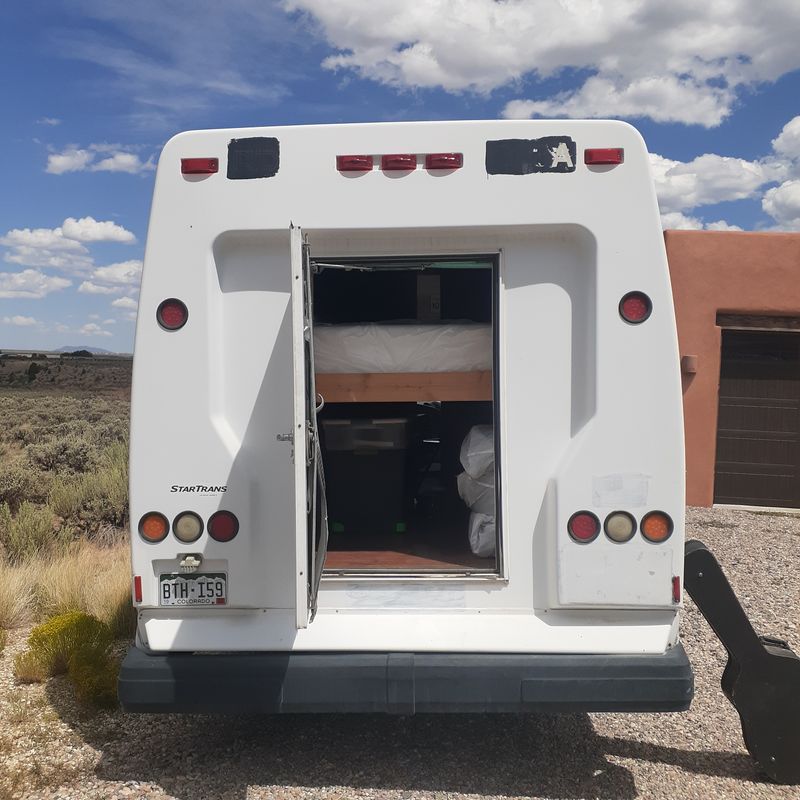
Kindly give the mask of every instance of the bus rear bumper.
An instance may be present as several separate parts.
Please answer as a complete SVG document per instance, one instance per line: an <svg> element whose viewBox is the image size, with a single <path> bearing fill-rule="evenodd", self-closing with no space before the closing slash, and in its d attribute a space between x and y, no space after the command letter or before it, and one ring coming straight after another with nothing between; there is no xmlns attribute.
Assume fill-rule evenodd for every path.
<svg viewBox="0 0 800 800"><path fill-rule="evenodd" d="M687 710L693 695L693 672L681 644L660 655L583 655L464 653L268 652L208 654L176 653L149 654L132 646L121 667L118 688L122 709L133 712L221 713L389 713L410 715L416 713L598 712L662 712Z"/></svg>

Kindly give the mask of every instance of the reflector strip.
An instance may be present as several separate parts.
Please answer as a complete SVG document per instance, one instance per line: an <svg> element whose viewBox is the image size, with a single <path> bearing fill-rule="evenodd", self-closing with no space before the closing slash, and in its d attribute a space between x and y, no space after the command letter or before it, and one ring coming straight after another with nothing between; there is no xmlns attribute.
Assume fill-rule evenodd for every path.
<svg viewBox="0 0 800 800"><path fill-rule="evenodd" d="M429 154L425 156L425 168L430 170L433 169L457 169L463 166L463 153L436 153L434 154Z"/></svg>
<svg viewBox="0 0 800 800"><path fill-rule="evenodd" d="M673 576L672 581L672 599L674 604L679 604L681 600L681 581L679 576Z"/></svg>
<svg viewBox="0 0 800 800"><path fill-rule="evenodd" d="M415 170L417 166L417 158L416 154L391 154L381 156L381 169L385 171L396 171Z"/></svg>
<svg viewBox="0 0 800 800"><path fill-rule="evenodd" d="M368 171L373 169L373 159L372 155L341 155L336 157L337 170L342 172L357 171Z"/></svg>
<svg viewBox="0 0 800 800"><path fill-rule="evenodd" d="M219 169L219 163L218 158L181 158L181 170L182 174L210 174L217 173Z"/></svg>
<svg viewBox="0 0 800 800"><path fill-rule="evenodd" d="M584 150L584 160L585 164L592 166L620 164L624 162L624 148L595 148Z"/></svg>
<svg viewBox="0 0 800 800"><path fill-rule="evenodd" d="M136 575L133 580L134 586L134 600L137 604L142 602L142 583L141 576Z"/></svg>

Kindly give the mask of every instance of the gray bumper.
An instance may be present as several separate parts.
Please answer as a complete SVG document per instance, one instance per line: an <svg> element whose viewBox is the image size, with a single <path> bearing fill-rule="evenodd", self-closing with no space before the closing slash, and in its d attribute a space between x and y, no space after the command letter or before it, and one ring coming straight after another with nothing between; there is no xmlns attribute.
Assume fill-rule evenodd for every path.
<svg viewBox="0 0 800 800"><path fill-rule="evenodd" d="M209 654L149 654L131 647L120 669L119 700L126 711L143 712L220 713L313 713L380 712L401 714L436 713L629 711L634 712L682 711L689 707L693 694L693 674L681 644L660 655L577 655L449 653L380 653L276 652Z"/></svg>

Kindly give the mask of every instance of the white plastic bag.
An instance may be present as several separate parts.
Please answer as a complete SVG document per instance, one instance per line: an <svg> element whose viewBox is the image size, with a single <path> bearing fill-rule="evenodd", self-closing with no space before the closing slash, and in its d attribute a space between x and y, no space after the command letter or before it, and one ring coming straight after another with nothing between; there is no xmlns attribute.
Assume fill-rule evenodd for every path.
<svg viewBox="0 0 800 800"><path fill-rule="evenodd" d="M495 529L495 517L487 515L473 512L470 516L469 527L469 537L470 547L473 553L480 557L490 557L495 555L496 540Z"/></svg>
<svg viewBox="0 0 800 800"><path fill-rule="evenodd" d="M474 512L494 516L495 512L495 476L493 468L478 478L473 478L466 471L457 476L457 483L459 494L469 508Z"/></svg>
<svg viewBox="0 0 800 800"><path fill-rule="evenodd" d="M494 472L494 438L492 425L478 425L472 427L462 443L460 454L460 461L467 474L473 478L479 478L489 471Z"/></svg>

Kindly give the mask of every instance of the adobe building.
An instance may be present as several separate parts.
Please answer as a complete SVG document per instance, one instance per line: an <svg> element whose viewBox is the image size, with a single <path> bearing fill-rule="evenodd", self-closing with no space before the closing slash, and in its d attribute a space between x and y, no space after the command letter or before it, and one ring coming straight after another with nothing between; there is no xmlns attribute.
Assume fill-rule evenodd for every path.
<svg viewBox="0 0 800 800"><path fill-rule="evenodd" d="M687 504L707 507L715 503L791 508L800 508L800 234L696 231L665 231L665 239L675 303L683 385L687 471Z"/></svg>

